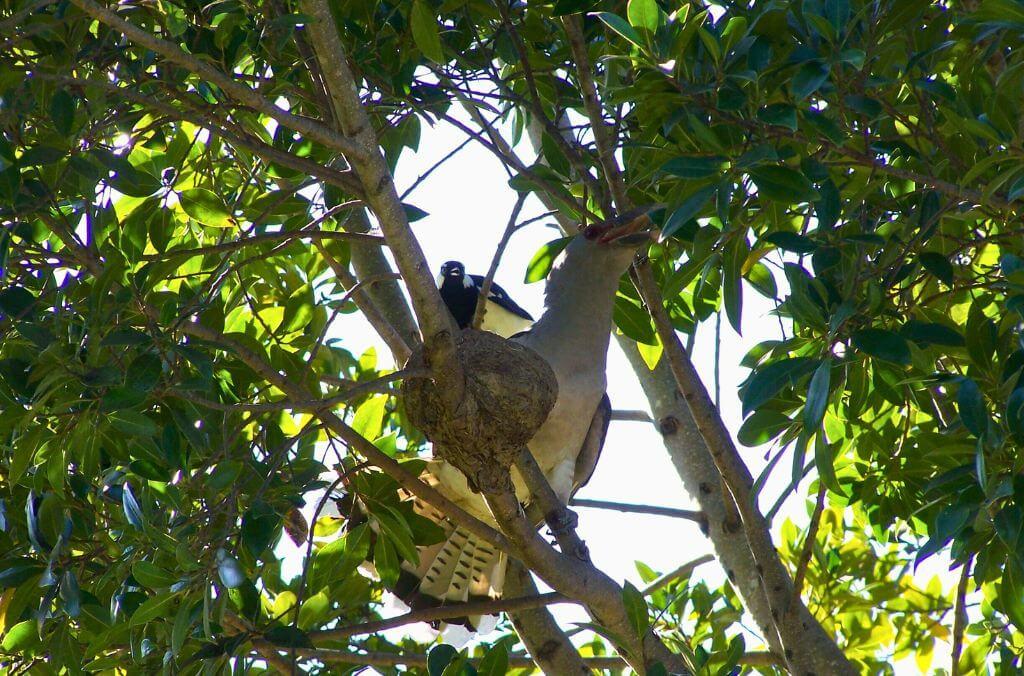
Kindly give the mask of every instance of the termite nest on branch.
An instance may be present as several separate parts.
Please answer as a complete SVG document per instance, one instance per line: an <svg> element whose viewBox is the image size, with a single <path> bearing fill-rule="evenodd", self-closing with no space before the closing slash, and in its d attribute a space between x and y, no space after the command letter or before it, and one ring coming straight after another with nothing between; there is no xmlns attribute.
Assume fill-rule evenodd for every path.
<svg viewBox="0 0 1024 676"><path fill-rule="evenodd" d="M461 366L465 384L463 398L454 411L449 409L434 380L423 378L405 380L402 390L405 408L410 421L434 444L434 455L452 464L464 473L473 489L487 493L511 490L510 468L523 448L546 419L556 400L558 389L555 374L547 362L533 350L489 332L467 329L455 336L455 358ZM429 366L422 345L410 357L407 367Z"/></svg>

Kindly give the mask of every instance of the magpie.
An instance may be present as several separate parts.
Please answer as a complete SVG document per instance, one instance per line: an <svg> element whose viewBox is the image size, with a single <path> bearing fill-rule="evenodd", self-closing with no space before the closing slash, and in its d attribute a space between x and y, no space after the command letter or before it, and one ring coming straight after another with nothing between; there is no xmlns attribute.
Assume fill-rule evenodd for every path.
<svg viewBox="0 0 1024 676"><path fill-rule="evenodd" d="M457 261L448 261L442 265L437 281L441 297L452 314L459 328L464 329L471 326L479 295L485 280L483 276L466 274L464 265ZM533 317L513 300L503 288L492 282L488 296L481 328L506 338L528 330L534 321Z"/></svg>

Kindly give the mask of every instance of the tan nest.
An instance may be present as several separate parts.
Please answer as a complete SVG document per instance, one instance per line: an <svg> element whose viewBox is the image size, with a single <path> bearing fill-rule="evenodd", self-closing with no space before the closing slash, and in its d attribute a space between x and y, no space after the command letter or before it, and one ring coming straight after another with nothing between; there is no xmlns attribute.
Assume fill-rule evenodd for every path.
<svg viewBox="0 0 1024 676"><path fill-rule="evenodd" d="M465 397L456 412L448 411L433 380L425 378L406 380L403 386L404 403L409 419L434 443L434 454L459 468L466 476L472 489L487 492L507 490L511 487L509 469L519 453L546 419L556 400L558 387L554 373L546 361L531 349L488 332L464 329L455 339L457 359L461 364L465 378ZM410 358L408 366L421 366L425 363L422 347Z"/></svg>

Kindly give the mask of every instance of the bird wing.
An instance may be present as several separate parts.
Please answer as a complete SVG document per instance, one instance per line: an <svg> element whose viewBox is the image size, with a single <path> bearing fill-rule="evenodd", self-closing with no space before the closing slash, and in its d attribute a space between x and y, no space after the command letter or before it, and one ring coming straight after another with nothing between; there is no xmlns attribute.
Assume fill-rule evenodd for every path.
<svg viewBox="0 0 1024 676"><path fill-rule="evenodd" d="M604 444L611 419L611 406L609 397L606 392L599 403L580 451L576 458L573 486L573 494L588 483L594 472Z"/></svg>
<svg viewBox="0 0 1024 676"><path fill-rule="evenodd" d="M511 313L531 322L535 320L532 315L516 303L502 287L496 283L492 283L488 296L488 300L496 304ZM478 275L469 275L478 289L482 288L485 278Z"/></svg>

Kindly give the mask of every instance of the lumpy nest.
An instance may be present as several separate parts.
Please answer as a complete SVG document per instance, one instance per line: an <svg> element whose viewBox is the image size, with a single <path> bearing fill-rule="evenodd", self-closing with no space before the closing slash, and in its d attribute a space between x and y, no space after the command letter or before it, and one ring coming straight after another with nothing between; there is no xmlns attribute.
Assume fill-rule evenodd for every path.
<svg viewBox="0 0 1024 676"><path fill-rule="evenodd" d="M403 386L405 407L410 420L434 445L434 454L459 468L465 474L473 490L488 492L508 490L511 486L509 470L519 453L543 423L555 403L558 388L555 374L547 362L533 350L488 332L466 329L455 337L457 361L461 364L465 380L464 396L453 412L449 411L433 380L426 378L408 379ZM409 367L426 365L423 349L419 348L408 361Z"/></svg>

